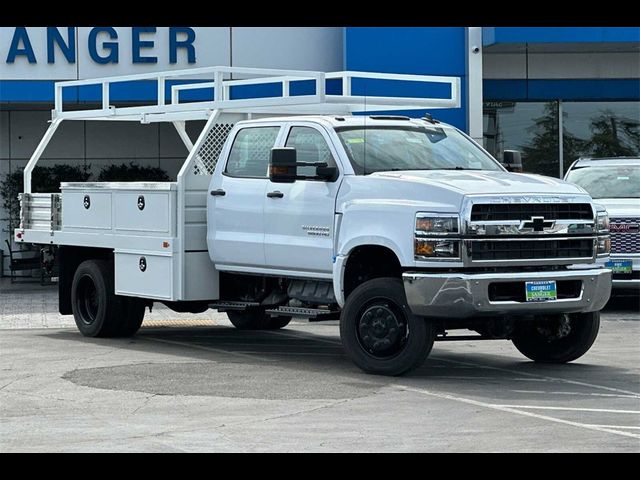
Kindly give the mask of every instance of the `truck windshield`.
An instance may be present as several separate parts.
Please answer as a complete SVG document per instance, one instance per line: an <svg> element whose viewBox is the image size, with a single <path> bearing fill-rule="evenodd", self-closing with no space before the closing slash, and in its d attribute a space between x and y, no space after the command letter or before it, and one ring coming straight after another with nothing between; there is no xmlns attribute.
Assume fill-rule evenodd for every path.
<svg viewBox="0 0 640 480"><path fill-rule="evenodd" d="M636 165L621 165L595 166L578 168L569 172L566 179L569 182L577 184L586 190L594 199L601 198L640 198L640 164Z"/></svg>
<svg viewBox="0 0 640 480"><path fill-rule="evenodd" d="M357 175L365 175L375 172L385 171L430 170L446 169L451 170L484 170L503 171L496 161L462 134L453 128L427 127L407 127L383 126L361 127L338 127L336 130Z"/></svg>

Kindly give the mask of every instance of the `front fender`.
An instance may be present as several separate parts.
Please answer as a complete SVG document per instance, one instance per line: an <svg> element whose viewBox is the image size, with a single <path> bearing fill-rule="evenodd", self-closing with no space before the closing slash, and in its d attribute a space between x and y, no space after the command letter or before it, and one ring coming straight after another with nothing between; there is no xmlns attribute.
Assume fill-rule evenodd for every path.
<svg viewBox="0 0 640 480"><path fill-rule="evenodd" d="M356 247L371 245L386 247L394 253L403 267L414 266L413 241L413 231L415 219L415 211L405 205L374 209L372 204L351 204L344 210L339 226L336 244L336 254L333 269L333 287L337 302L342 308L344 304L344 273L347 260L350 254Z"/></svg>
<svg viewBox="0 0 640 480"><path fill-rule="evenodd" d="M350 253L356 248L360 246L366 246L371 245L382 246L388 248L400 259L400 246L391 239L384 237L368 235L370 236L362 236L350 239L344 246L343 253L336 255L333 266L333 287L336 300L340 307L344 307L344 277L345 269Z"/></svg>

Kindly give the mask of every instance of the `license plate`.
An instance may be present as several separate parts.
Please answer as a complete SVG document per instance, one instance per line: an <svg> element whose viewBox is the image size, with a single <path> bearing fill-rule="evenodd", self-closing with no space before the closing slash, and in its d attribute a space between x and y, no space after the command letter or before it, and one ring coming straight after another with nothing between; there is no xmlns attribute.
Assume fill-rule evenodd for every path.
<svg viewBox="0 0 640 480"><path fill-rule="evenodd" d="M613 273L620 274L632 274L632 260L611 260L605 263L606 267L611 269Z"/></svg>
<svg viewBox="0 0 640 480"><path fill-rule="evenodd" d="M526 301L529 302L557 300L557 292L556 281L551 280L549 281L537 281L525 282L526 296Z"/></svg>

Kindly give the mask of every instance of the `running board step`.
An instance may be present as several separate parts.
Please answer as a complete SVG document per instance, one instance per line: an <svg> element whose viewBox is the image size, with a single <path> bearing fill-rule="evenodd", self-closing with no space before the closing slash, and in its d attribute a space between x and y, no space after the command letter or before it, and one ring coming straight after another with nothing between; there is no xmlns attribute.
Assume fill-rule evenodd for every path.
<svg viewBox="0 0 640 480"><path fill-rule="evenodd" d="M261 304L257 302L249 302L227 301L221 301L209 304L209 307L215 309L222 312L230 310L238 310L242 311L252 307L257 307Z"/></svg>
<svg viewBox="0 0 640 480"><path fill-rule="evenodd" d="M310 321L316 321L335 320L339 319L340 312L323 309L319 309L296 307L282 306L276 309L267 309L266 313L272 316L288 316L300 318L306 318Z"/></svg>

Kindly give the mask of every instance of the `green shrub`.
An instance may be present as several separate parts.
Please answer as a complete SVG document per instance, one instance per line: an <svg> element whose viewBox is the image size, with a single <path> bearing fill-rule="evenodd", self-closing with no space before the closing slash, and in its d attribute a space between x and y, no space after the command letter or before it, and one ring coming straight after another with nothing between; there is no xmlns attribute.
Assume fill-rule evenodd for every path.
<svg viewBox="0 0 640 480"><path fill-rule="evenodd" d="M63 164L56 164L50 167L35 167L32 173L32 192L37 193L54 193L60 191L59 187L61 182L83 182L88 180L90 176L89 167L84 165L74 166ZM8 214L10 227L12 229L18 225L20 209L18 194L23 192L23 167L9 174L6 174L0 181L0 200L2 206Z"/></svg>
<svg viewBox="0 0 640 480"><path fill-rule="evenodd" d="M49 167L36 167L32 174L32 192L37 193L51 193L60 192L60 182L85 182L91 179L90 166L74 166L63 164L56 164ZM118 165L109 165L102 168L96 180L100 182L119 181L170 181L168 174L160 168L156 167L140 166L131 163L128 165L124 164ZM18 198L18 194L23 192L23 168L3 176L0 180L0 204L5 210L8 215L10 229L15 228L19 222L20 207Z"/></svg>
<svg viewBox="0 0 640 480"><path fill-rule="evenodd" d="M100 172L97 179L98 182L113 182L118 181L122 182L135 181L170 181L170 178L164 170L158 167L142 166L137 165L132 162L128 164L113 165L109 165L103 168Z"/></svg>

